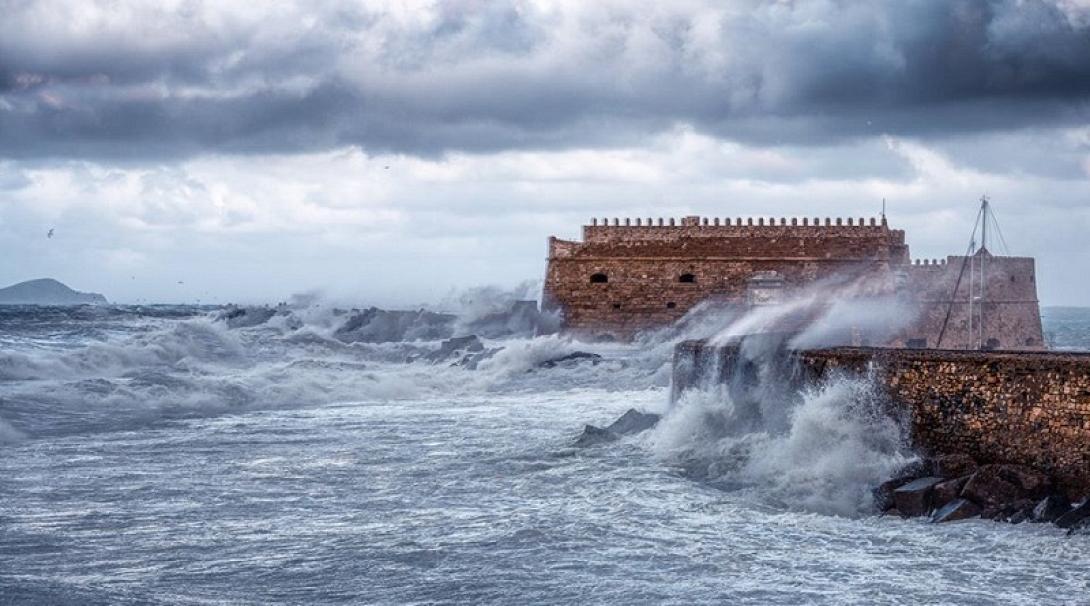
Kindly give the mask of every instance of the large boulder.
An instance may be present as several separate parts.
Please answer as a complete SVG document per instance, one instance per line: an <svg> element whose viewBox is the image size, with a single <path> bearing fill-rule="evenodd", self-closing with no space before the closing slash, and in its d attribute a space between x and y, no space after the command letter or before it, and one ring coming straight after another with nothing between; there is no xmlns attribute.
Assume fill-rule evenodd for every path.
<svg viewBox="0 0 1090 606"><path fill-rule="evenodd" d="M601 362L602 356L598 354L580 351L576 351L562 356L543 361L537 364L537 367L550 369L558 367L571 368L576 366L581 363L588 362L592 365L596 365Z"/></svg>
<svg viewBox="0 0 1090 606"><path fill-rule="evenodd" d="M1048 495L1043 499L1034 507L1030 519L1035 522L1053 522L1066 513L1071 510L1071 504L1069 499L1065 496L1061 494Z"/></svg>
<svg viewBox="0 0 1090 606"><path fill-rule="evenodd" d="M938 509L957 499L961 491L968 480L970 476L965 476L943 481L935 485L932 496L932 507Z"/></svg>
<svg viewBox="0 0 1090 606"><path fill-rule="evenodd" d="M978 516L981 512L981 508L974 503L966 499L957 498L951 501L935 511L930 519L934 523L940 523L949 522L971 518Z"/></svg>
<svg viewBox="0 0 1090 606"><path fill-rule="evenodd" d="M893 495L896 507L904 516L921 516L929 513L932 506L931 500L934 487L944 480L940 477L928 476L914 480L894 490Z"/></svg>
<svg viewBox="0 0 1090 606"><path fill-rule="evenodd" d="M1035 502L1031 499L1018 499L1014 501L985 507L980 514L982 518L1017 524L1026 521L1031 517Z"/></svg>
<svg viewBox="0 0 1090 606"><path fill-rule="evenodd" d="M883 483L873 490L872 494L875 507L882 512L887 512L895 509L894 492L896 489L911 481L914 478L906 477L896 477Z"/></svg>
<svg viewBox="0 0 1090 606"><path fill-rule="evenodd" d="M1063 528L1072 528L1081 523L1090 517L1090 499L1087 499L1085 502L1057 518L1055 522L1056 526Z"/></svg>
<svg viewBox="0 0 1090 606"><path fill-rule="evenodd" d="M994 464L981 466L970 478L961 492L961 496L982 505L985 509L996 508L1025 498L1039 498L1048 492L1050 485L1049 479L1041 473L1024 466L1003 464Z"/></svg>
<svg viewBox="0 0 1090 606"><path fill-rule="evenodd" d="M586 424L582 433L577 439L574 444L575 447L587 447L615 441L620 437L607 429L588 424Z"/></svg>
<svg viewBox="0 0 1090 606"><path fill-rule="evenodd" d="M642 432L655 426L662 417L657 414L640 412L634 409L629 409L620 418L606 428L612 432L619 435L628 435Z"/></svg>
<svg viewBox="0 0 1090 606"><path fill-rule="evenodd" d="M585 425L583 432L576 441L574 446L579 447L591 446L614 441L623 436L640 433L654 427L660 419L660 415L652 413L643 413L630 408L617 420L605 429L592 425Z"/></svg>

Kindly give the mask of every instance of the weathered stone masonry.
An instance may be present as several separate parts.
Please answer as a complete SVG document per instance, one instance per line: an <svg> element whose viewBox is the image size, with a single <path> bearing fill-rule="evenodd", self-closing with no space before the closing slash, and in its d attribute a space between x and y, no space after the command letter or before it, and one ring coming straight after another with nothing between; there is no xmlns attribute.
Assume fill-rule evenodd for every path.
<svg viewBox="0 0 1090 606"><path fill-rule="evenodd" d="M578 333L626 338L641 330L671 324L704 300L740 306L748 304L747 294L755 277L774 273L788 292L834 276L864 282L877 294L900 293L918 312L918 322L889 345L919 347L974 348L978 345L1006 349L1043 349L1033 258L997 257L984 250L972 257L950 256L943 260L911 261L904 231L890 229L885 219L751 218L710 218L693 216L680 219L596 219L584 227L582 242L550 238L543 302L546 309L560 309L566 329ZM983 315L977 308L973 327L970 323L969 290L975 283L964 274L967 265L971 275L986 277Z"/></svg>
<svg viewBox="0 0 1090 606"><path fill-rule="evenodd" d="M1027 352L980 352L863 348L837 348L793 353L801 381L815 382L836 372L863 374L869 372L887 390L892 406L909 415L913 444L925 454L968 454L981 463L1015 463L1034 467L1052 475L1073 498L1090 494L1090 354ZM735 367L735 350L712 348L697 340L679 344L675 352L674 369L675 393L702 382L728 380Z"/></svg>

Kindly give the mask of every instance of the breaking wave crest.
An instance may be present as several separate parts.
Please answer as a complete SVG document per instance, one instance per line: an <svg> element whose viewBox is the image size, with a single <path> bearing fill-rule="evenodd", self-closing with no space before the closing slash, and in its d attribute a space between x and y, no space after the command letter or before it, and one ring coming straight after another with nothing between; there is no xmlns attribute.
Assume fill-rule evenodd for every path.
<svg viewBox="0 0 1090 606"><path fill-rule="evenodd" d="M837 377L791 397L767 392L759 399L749 400L731 395L729 387L686 391L674 404L652 437L653 449L664 461L681 467L687 475L726 489L750 491L757 497L787 508L850 516L872 509L871 489L914 457L907 447L903 424L887 415L870 379Z"/></svg>
<svg viewBox="0 0 1090 606"><path fill-rule="evenodd" d="M688 333L673 331L634 344L588 343L555 334L533 335L542 321L523 311L503 312L503 306L521 297L481 291L464 297L465 316L453 314L449 332L428 335L440 313L423 310L402 316L381 310L343 310L308 299L295 306L173 309L168 315L155 310L108 308L91 316L85 308L29 308L0 314L0 430L0 444L47 436L131 429L162 422L254 410L319 406L333 403L446 398L497 392L548 392L586 388L617 392L668 388L673 344ZM471 327L481 328L479 360L468 365L461 349L444 354L444 338L468 333ZM382 335L403 330L392 341Z"/></svg>

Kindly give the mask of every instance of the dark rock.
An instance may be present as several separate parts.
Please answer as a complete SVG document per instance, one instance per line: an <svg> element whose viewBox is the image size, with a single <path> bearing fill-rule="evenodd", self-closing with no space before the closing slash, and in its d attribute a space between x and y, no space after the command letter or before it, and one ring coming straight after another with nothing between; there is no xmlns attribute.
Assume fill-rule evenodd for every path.
<svg viewBox="0 0 1090 606"><path fill-rule="evenodd" d="M895 503L893 494L896 489L915 479L910 476L904 476L900 477L896 477L883 483L873 490L872 494L876 508L880 511L887 511L894 507Z"/></svg>
<svg viewBox="0 0 1090 606"><path fill-rule="evenodd" d="M1064 528L1072 528L1090 517L1090 498L1087 501L1065 513L1055 520L1056 527Z"/></svg>
<svg viewBox="0 0 1090 606"><path fill-rule="evenodd" d="M1027 467L1015 465L998 464L982 466L971 476L962 491L961 496L969 499L983 506L985 510L1001 507L1005 504L1027 498L1038 498L1046 494L1050 486L1050 481L1046 476Z"/></svg>
<svg viewBox="0 0 1090 606"><path fill-rule="evenodd" d="M276 315L277 311L273 308L265 306L247 307L231 306L218 314L217 319L224 321L228 328L232 329L247 328L258 326L265 323Z"/></svg>
<svg viewBox="0 0 1090 606"><path fill-rule="evenodd" d="M1035 522L1052 522L1056 520L1064 514L1071 510L1071 504L1068 498L1060 493L1043 498L1033 509L1030 519Z"/></svg>
<svg viewBox="0 0 1090 606"><path fill-rule="evenodd" d="M893 495L896 507L905 516L917 516L926 515L931 510L931 499L934 486L943 481L942 478L929 476L914 480L894 490Z"/></svg>
<svg viewBox="0 0 1090 606"><path fill-rule="evenodd" d="M569 354L538 363L537 367L542 368L554 368L559 366L568 368L573 367L582 362L588 361L593 365L597 365L603 357L598 354L578 351Z"/></svg>
<svg viewBox="0 0 1090 606"><path fill-rule="evenodd" d="M655 426L660 419L660 415L652 413L643 413L634 409L630 409L607 428L602 428L592 425L586 425L583 432L573 445L577 447L590 446L615 441L625 435L636 434L647 430Z"/></svg>
<svg viewBox="0 0 1090 606"><path fill-rule="evenodd" d="M1012 524L1018 524L1032 519L1033 506L1033 502L1027 500L1025 505L1021 506L1012 514L1007 519L1007 521Z"/></svg>
<svg viewBox="0 0 1090 606"><path fill-rule="evenodd" d="M639 433L654 427L662 416L652 413L643 413L633 409L629 409L618 419L606 429L618 435L626 435Z"/></svg>
<svg viewBox="0 0 1090 606"><path fill-rule="evenodd" d="M910 481L916 479L933 475L931 472L932 464L930 460L926 459L917 459L907 464L891 475L895 478L906 478Z"/></svg>
<svg viewBox="0 0 1090 606"><path fill-rule="evenodd" d="M966 499L957 498L951 501L939 509L935 511L931 518L932 523L943 523L972 518L978 516L981 512L980 507L974 503Z"/></svg>
<svg viewBox="0 0 1090 606"><path fill-rule="evenodd" d="M1001 474L1019 486L1024 492L1027 498L1034 499L1043 497L1049 493L1052 487L1050 478L1045 474L1029 467L1017 465L1004 465L1001 470Z"/></svg>
<svg viewBox="0 0 1090 606"><path fill-rule="evenodd" d="M935 485L932 497L932 507L938 509L957 499L962 489L968 480L970 476L965 476L943 481Z"/></svg>
<svg viewBox="0 0 1090 606"><path fill-rule="evenodd" d="M1012 502L986 508L981 517L1003 522L1020 523L1024 521L1030 517L1034 505L1034 501L1030 499L1020 499Z"/></svg>
<svg viewBox="0 0 1090 606"><path fill-rule="evenodd" d="M615 441L620 438L618 435L606 429L589 424L584 426L584 430L574 444L575 447L587 447Z"/></svg>
<svg viewBox="0 0 1090 606"><path fill-rule="evenodd" d="M930 474L947 479L957 478L971 475L978 467L977 463L972 457L962 454L945 454L933 458L931 462L932 468Z"/></svg>

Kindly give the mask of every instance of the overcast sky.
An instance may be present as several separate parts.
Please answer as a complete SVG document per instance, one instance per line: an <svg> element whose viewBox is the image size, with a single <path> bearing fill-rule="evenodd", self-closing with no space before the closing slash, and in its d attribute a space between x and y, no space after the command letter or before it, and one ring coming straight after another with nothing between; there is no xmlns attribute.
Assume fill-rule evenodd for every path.
<svg viewBox="0 0 1090 606"><path fill-rule="evenodd" d="M886 198L891 224L906 229L914 257L937 257L964 252L980 195L991 196L1011 254L1036 256L1044 304L1090 303L1090 0L885 0L457 1L61 1L0 0L0 284L47 276L119 301L274 301L312 289L362 304L404 305L438 299L457 288L541 279L547 236L575 237L591 216L874 216Z"/></svg>

